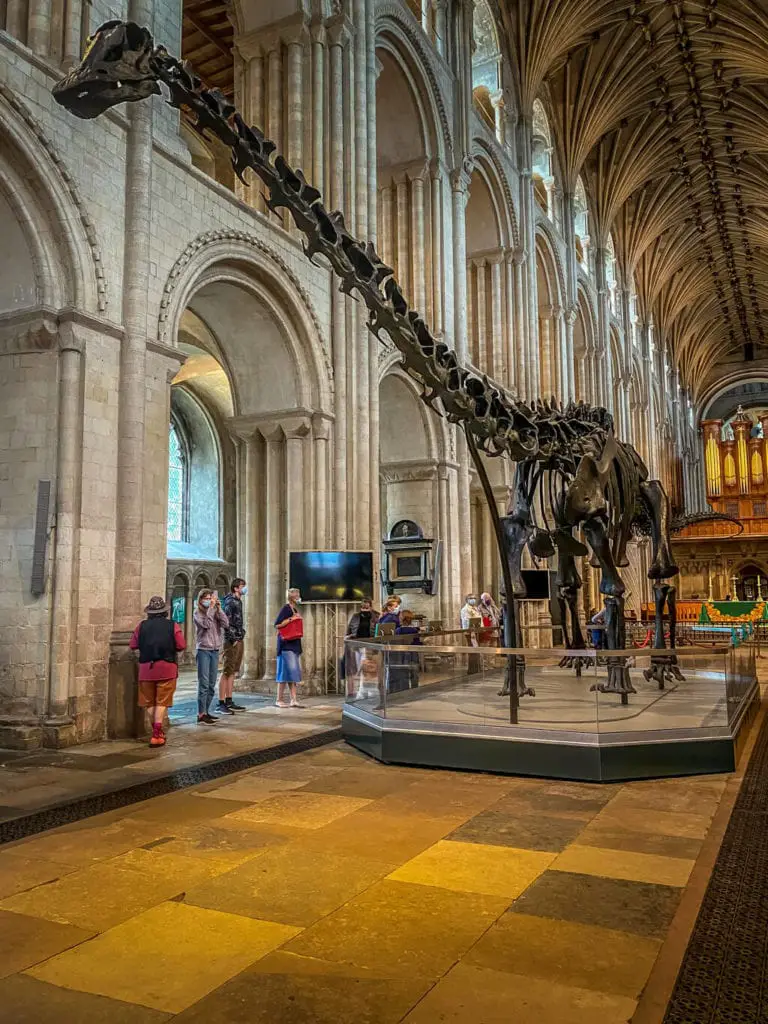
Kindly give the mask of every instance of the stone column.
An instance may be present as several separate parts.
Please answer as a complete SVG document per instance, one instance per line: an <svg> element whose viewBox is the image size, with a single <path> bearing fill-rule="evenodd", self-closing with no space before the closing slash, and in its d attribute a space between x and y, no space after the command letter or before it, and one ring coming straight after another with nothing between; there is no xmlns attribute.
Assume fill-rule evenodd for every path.
<svg viewBox="0 0 768 1024"><path fill-rule="evenodd" d="M55 510L55 528L52 539L51 651L49 685L45 711L44 746L62 747L77 742L70 703L72 695L73 653L77 643L74 605L75 593L75 572L81 490L82 430L83 418L82 399L82 342L75 335L71 323L60 327L59 346L59 394Z"/></svg>
<svg viewBox="0 0 768 1024"><path fill-rule="evenodd" d="M393 197L393 190L391 185L385 185L379 190L380 202L379 247L381 258L390 266L394 266L393 261L394 256L392 239Z"/></svg>
<svg viewBox="0 0 768 1024"><path fill-rule="evenodd" d="M30 0L28 15L28 45L32 51L41 56L47 56L50 51L50 36L53 4L51 0Z"/></svg>
<svg viewBox="0 0 768 1024"><path fill-rule="evenodd" d="M466 208L469 185L468 168L463 167L451 173L451 182L453 201L453 220L454 320L454 340L456 352L460 362L466 363L468 359L467 306ZM471 587L472 575L469 456L463 434L458 430L458 514L460 573L461 589L467 593Z"/></svg>
<svg viewBox="0 0 768 1024"><path fill-rule="evenodd" d="M488 342L486 288L486 260L481 257L471 261L470 266L474 267L476 292L475 301L475 323L477 342L476 356L473 360L479 369L492 376L491 347Z"/></svg>
<svg viewBox="0 0 768 1024"><path fill-rule="evenodd" d="M416 172L410 183L411 199L412 302L414 307L422 316L426 316L426 275L427 269L425 227L424 194L424 182L423 173Z"/></svg>
<svg viewBox="0 0 768 1024"><path fill-rule="evenodd" d="M277 612L284 602L285 567L283 561L287 546L285 527L284 439L281 427L277 424L264 424L261 428L265 441L265 470L262 481L264 508L264 555L266 568L264 598L262 613L262 634L265 645L265 677L273 679L276 671L276 646L273 622Z"/></svg>
<svg viewBox="0 0 768 1024"><path fill-rule="evenodd" d="M441 172L438 162L434 161L431 167L431 230L432 238L431 242L432 290L432 326L435 336L440 335L444 330L443 300L444 282L443 277L442 190Z"/></svg>
<svg viewBox="0 0 768 1024"><path fill-rule="evenodd" d="M506 116L504 93L500 90L490 95L490 100L494 113L495 135L500 146L505 147L506 141Z"/></svg>
<svg viewBox="0 0 768 1024"><path fill-rule="evenodd" d="M152 161L152 103L136 103L126 112L129 122L126 144L125 241L123 276L123 315L124 336L121 346L119 411L115 578L115 608L114 625L116 630L131 630L142 615L141 573L144 508L144 437L148 290L150 255L150 236ZM129 5L129 18L141 24L151 23L151 5L145 0L133 0Z"/></svg>
<svg viewBox="0 0 768 1024"><path fill-rule="evenodd" d="M563 379L567 381L567 400L581 399L586 396L576 394L576 374L574 344L574 329L578 314L577 308L572 306L568 310L565 316L565 334Z"/></svg>
<svg viewBox="0 0 768 1024"><path fill-rule="evenodd" d="M269 41L268 62L268 134L277 147L277 152L284 152L283 135L283 70L282 45L279 38L275 38Z"/></svg>
<svg viewBox="0 0 768 1024"><path fill-rule="evenodd" d="M447 54L447 12L448 0L432 0L432 4L434 25L435 45L438 52L441 56L445 58Z"/></svg>
<svg viewBox="0 0 768 1024"><path fill-rule="evenodd" d="M304 117L303 101L304 97L304 79L303 75L308 35L306 25L302 22L293 26L284 37L286 48L286 61L287 69L285 78L287 105L286 130L286 158L293 168L308 163L303 157Z"/></svg>
<svg viewBox="0 0 768 1024"><path fill-rule="evenodd" d="M313 183L322 193L325 189L325 69L326 45L326 30L323 24L319 23L311 27L312 49L312 100L313 104L312 115L312 151Z"/></svg>
<svg viewBox="0 0 768 1024"><path fill-rule="evenodd" d="M346 341L346 299L334 286L331 290L333 360L335 375L334 402L335 419L334 436L334 494L335 544L341 549L348 547L347 484L347 366ZM328 28L330 80L329 97L329 196L331 209L345 209L344 105L344 68L345 50L349 37L349 29L345 19L336 19Z"/></svg>
<svg viewBox="0 0 768 1024"><path fill-rule="evenodd" d="M507 378L507 374L504 364L504 345L502 307L502 263L503 255L499 253L490 258L490 278L491 342L491 373L500 381L504 382Z"/></svg>
<svg viewBox="0 0 768 1024"><path fill-rule="evenodd" d="M552 307L543 307L539 312L539 397L549 396L552 392L553 388L551 350L551 323Z"/></svg>
<svg viewBox="0 0 768 1024"><path fill-rule="evenodd" d="M27 41L27 4L26 0L7 0L6 9L5 29L8 34L14 38L24 43Z"/></svg>
<svg viewBox="0 0 768 1024"><path fill-rule="evenodd" d="M266 585L262 539L265 535L265 525L268 508L262 490L267 479L266 444L260 432L250 430L238 441L241 452L241 500L242 508L241 531L242 546L239 554L243 561L243 575L249 586L250 597L244 602L244 615L247 638L245 644L244 679L252 682L264 677L264 652L262 639L265 626L263 619L264 609L261 602L265 599Z"/></svg>
<svg viewBox="0 0 768 1024"><path fill-rule="evenodd" d="M525 250L518 248L513 253L515 291L514 295L515 313L515 355L517 388L520 395L525 398L531 398L530 373L525 334L526 319L525 314L525 299L523 266L525 262Z"/></svg>
<svg viewBox="0 0 768 1024"><path fill-rule="evenodd" d="M412 293L410 269L412 247L409 228L409 192L407 176L405 171L401 171L395 176L396 198L397 244L396 275L401 288L408 300L412 302Z"/></svg>

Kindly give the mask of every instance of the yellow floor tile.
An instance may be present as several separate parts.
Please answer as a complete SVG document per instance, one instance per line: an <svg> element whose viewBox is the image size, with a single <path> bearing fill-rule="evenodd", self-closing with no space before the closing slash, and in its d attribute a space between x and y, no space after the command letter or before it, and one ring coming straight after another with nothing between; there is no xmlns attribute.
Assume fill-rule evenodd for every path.
<svg viewBox="0 0 768 1024"><path fill-rule="evenodd" d="M634 1000L496 971L458 965L426 995L404 1020L404 1024L527 1024L627 1024L637 1006Z"/></svg>
<svg viewBox="0 0 768 1024"><path fill-rule="evenodd" d="M116 818L101 815L70 826L50 831L15 844L8 851L32 859L40 858L71 864L77 868L113 857L132 848L138 847L166 833L163 827L152 827L147 823L136 821L129 817Z"/></svg>
<svg viewBox="0 0 768 1024"><path fill-rule="evenodd" d="M557 855L553 853L547 853L497 846L441 840L387 876L393 880L433 886L459 891L516 898L541 874L548 868Z"/></svg>
<svg viewBox="0 0 768 1024"><path fill-rule="evenodd" d="M59 880L18 894L0 902L1 909L80 927L94 931L103 931L183 891L188 887L230 869L232 865L146 850L135 850L112 860L96 864L67 875Z"/></svg>
<svg viewBox="0 0 768 1024"><path fill-rule="evenodd" d="M371 858L350 858L335 850L321 857L308 857L299 841L288 846L273 849L228 873L187 890L185 902L208 908L240 914L254 918L305 927L334 911L386 875L390 867Z"/></svg>
<svg viewBox="0 0 768 1024"><path fill-rule="evenodd" d="M61 987L110 997L172 1013L180 1013L232 977L297 934L296 928L171 902L162 904L110 930L92 941L53 958L29 971L31 976Z"/></svg>
<svg viewBox="0 0 768 1024"><path fill-rule="evenodd" d="M611 878L681 887L686 885L695 861L676 858L578 845L574 844L561 853L550 867L556 870L595 875Z"/></svg>
<svg viewBox="0 0 768 1024"><path fill-rule="evenodd" d="M232 800L240 802L255 802L273 797L278 793L300 789L308 783L304 781L283 780L274 778L266 778L262 779L251 775L237 780L233 782L203 791L195 791L198 796L208 799L215 799Z"/></svg>
<svg viewBox="0 0 768 1024"><path fill-rule="evenodd" d="M76 870L74 865L23 856L20 849L18 854L7 851L0 853L0 900L44 883L52 881Z"/></svg>
<svg viewBox="0 0 768 1024"><path fill-rule="evenodd" d="M335 912L304 931L286 947L286 952L369 968L386 976L407 976L427 979L439 977L469 949L509 904L508 898L453 891L434 887L385 880L368 889Z"/></svg>
<svg viewBox="0 0 768 1024"><path fill-rule="evenodd" d="M575 922L556 920L516 913L507 913L489 928L467 955L464 964L554 981L559 984L637 998L645 985L661 946L660 940Z"/></svg>
<svg viewBox="0 0 768 1024"><path fill-rule="evenodd" d="M298 792L284 794L261 801L253 806L241 809L226 815L227 821L242 825L246 823L256 823L275 824L310 829L318 829L336 820L369 804L371 800L314 793L308 794Z"/></svg>

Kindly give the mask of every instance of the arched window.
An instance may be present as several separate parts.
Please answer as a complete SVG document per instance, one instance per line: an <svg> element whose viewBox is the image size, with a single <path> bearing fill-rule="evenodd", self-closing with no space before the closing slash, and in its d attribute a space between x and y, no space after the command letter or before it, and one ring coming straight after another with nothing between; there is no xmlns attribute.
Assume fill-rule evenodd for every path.
<svg viewBox="0 0 768 1024"><path fill-rule="evenodd" d="M492 12L486 0L475 0L473 23L474 51L472 59L472 80L473 90L482 87L490 93L498 91L501 86L501 57L498 33Z"/></svg>
<svg viewBox="0 0 768 1024"><path fill-rule="evenodd" d="M589 240L588 206L586 192L583 180L579 177L576 184L573 212L576 252L578 260L585 272L589 273L589 258L588 254Z"/></svg>
<svg viewBox="0 0 768 1024"><path fill-rule="evenodd" d="M221 544L221 466L220 449L214 424L208 412L189 387L175 386L171 389L171 406L172 418L169 430L169 481L167 535L167 554L169 558L200 559L219 559Z"/></svg>
<svg viewBox="0 0 768 1024"><path fill-rule="evenodd" d="M186 449L173 422L169 425L169 469L168 494L167 540L181 542L187 541L188 527L188 497L189 463Z"/></svg>
<svg viewBox="0 0 768 1024"><path fill-rule="evenodd" d="M535 100L533 107L532 165L534 194L537 202L551 220L555 220L555 212L552 201L553 172L552 167L552 140L548 119L543 105L540 100Z"/></svg>

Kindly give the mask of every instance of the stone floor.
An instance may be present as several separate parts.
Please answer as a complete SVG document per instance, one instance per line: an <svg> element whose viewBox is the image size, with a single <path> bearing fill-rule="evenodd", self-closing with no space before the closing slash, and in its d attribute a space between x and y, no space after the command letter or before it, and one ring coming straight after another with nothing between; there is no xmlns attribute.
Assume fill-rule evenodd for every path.
<svg viewBox="0 0 768 1024"><path fill-rule="evenodd" d="M238 695L238 701L249 709L234 716L223 716L215 726L208 727L196 725L196 679L190 675L181 679L172 713L167 747L158 750L149 748L145 741L134 740L97 742L62 750L24 751L0 750L0 822L73 801L161 778L173 772L244 753L263 749L339 726L341 698L313 697L305 699L305 709L277 709L273 699L262 695Z"/></svg>
<svg viewBox="0 0 768 1024"><path fill-rule="evenodd" d="M338 743L7 845L0 850L0 1008L7 1024L149 1024L169 1020L204 1024L466 1024L624 1024L632 1018L727 784L725 775L599 786L384 766Z"/></svg>

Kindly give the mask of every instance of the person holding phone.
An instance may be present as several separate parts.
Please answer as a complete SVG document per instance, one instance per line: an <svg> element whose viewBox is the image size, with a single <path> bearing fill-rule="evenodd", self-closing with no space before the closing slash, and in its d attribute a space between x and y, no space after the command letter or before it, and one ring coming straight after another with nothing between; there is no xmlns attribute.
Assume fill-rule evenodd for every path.
<svg viewBox="0 0 768 1024"><path fill-rule="evenodd" d="M276 706L283 708L301 708L297 695L297 688L302 679L300 658L302 653L303 621L299 611L301 596L298 589L290 588L286 594L287 602L279 612L274 624L277 631L277 695ZM290 705L285 699L285 688L287 684L290 691Z"/></svg>
<svg viewBox="0 0 768 1024"><path fill-rule="evenodd" d="M220 649L222 645L223 631L229 626L229 620L220 605L217 592L203 589L198 596L197 604L193 617L196 641L196 658L198 674L198 723L212 725L218 721L218 717L210 714L210 708L215 691Z"/></svg>

